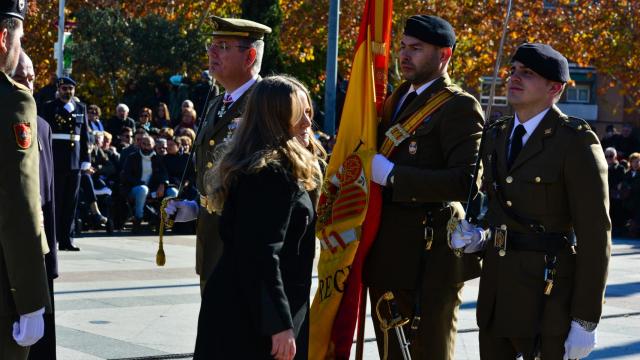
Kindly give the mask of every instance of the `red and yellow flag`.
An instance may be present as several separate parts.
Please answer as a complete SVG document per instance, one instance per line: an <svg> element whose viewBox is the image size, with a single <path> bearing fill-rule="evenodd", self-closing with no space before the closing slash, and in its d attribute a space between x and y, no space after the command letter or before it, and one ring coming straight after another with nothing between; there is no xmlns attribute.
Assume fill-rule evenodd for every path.
<svg viewBox="0 0 640 360"><path fill-rule="evenodd" d="M386 93L389 58L392 9L392 0L367 0L360 26L353 64L337 139L327 171L318 208L317 236L322 244L318 269L319 285L312 304L310 318L310 336L309 359L348 359L358 316L362 285L362 265L377 231L381 202L381 189L369 180L371 175L370 162L377 149L377 127Z"/></svg>

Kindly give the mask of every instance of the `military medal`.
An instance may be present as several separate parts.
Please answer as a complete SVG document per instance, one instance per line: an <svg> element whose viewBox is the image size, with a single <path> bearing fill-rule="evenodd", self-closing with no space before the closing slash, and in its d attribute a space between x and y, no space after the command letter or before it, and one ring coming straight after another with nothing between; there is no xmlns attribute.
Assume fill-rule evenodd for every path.
<svg viewBox="0 0 640 360"><path fill-rule="evenodd" d="M229 124L227 133L224 139L223 138L223 142L227 142L231 140L232 137L235 130L236 130L239 123L241 119L239 116L238 118L234 118Z"/></svg>
<svg viewBox="0 0 640 360"><path fill-rule="evenodd" d="M417 146L417 142L415 141L411 141L409 145L408 150L410 155L415 155L417 152L418 147Z"/></svg>

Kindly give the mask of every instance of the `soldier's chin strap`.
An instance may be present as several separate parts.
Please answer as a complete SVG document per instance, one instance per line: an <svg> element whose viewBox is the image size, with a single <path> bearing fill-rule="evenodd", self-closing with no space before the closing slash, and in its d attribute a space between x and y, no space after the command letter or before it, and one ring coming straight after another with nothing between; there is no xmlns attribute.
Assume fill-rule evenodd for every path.
<svg viewBox="0 0 640 360"><path fill-rule="evenodd" d="M159 238L158 249L156 255L156 262L157 266L164 266L166 262L166 256L163 247L163 239L165 227L169 229L173 227L175 214L172 216L168 216L165 211L167 206L170 201L180 199L180 196L184 188L185 178L189 167L192 161L196 146L195 141L192 147L181 177L177 194L175 197L166 197L161 201L160 211ZM202 129L202 124L208 113L209 107L208 105L211 94L216 84L214 78L208 92L204 103L204 107L201 112L202 114L197 124L196 140Z"/></svg>

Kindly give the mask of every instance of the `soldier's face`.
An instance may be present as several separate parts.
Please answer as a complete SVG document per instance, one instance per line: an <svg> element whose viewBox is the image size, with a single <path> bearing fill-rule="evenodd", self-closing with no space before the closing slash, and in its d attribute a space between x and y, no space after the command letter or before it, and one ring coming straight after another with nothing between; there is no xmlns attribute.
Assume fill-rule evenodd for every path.
<svg viewBox="0 0 640 360"><path fill-rule="evenodd" d="M514 61L511 67L509 80L507 86L508 90L507 97L510 104L515 106L536 105L543 106L545 105L550 106L553 102L553 100L558 91L558 88L561 84L547 80L520 62Z"/></svg>
<svg viewBox="0 0 640 360"><path fill-rule="evenodd" d="M67 84L63 84L58 87L58 91L60 99L64 101L69 101L74 96L75 92L75 88L73 85Z"/></svg>
<svg viewBox="0 0 640 360"><path fill-rule="evenodd" d="M254 60L256 50L247 46L238 39L231 37L217 37L208 45L209 71L212 76L226 88L243 85L237 83L240 81L244 82L247 76L251 74L250 70Z"/></svg>
<svg viewBox="0 0 640 360"><path fill-rule="evenodd" d="M450 48L441 48L425 42L411 36L403 35L400 46L400 67L404 78L415 86L418 86L438 77L444 69L448 60L452 54Z"/></svg>
<svg viewBox="0 0 640 360"><path fill-rule="evenodd" d="M22 21L18 20L18 25L14 30L10 31L5 28L0 31L0 70L9 76L13 76L17 66L21 51L21 40L23 33Z"/></svg>

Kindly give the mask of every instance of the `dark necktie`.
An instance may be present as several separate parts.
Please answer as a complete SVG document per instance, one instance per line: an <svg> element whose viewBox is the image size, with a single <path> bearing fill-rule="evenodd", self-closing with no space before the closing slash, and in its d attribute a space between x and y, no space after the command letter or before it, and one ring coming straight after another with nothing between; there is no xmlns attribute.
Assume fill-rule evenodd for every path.
<svg viewBox="0 0 640 360"><path fill-rule="evenodd" d="M404 100L397 112L395 114L393 123L394 122L395 122L400 114L406 109L409 105L417 96L417 92L415 91L411 91Z"/></svg>
<svg viewBox="0 0 640 360"><path fill-rule="evenodd" d="M522 149L523 145L522 138L526 133L526 131L523 125L521 123L515 128L511 142L511 146L508 161L508 167L511 168L515 160Z"/></svg>

